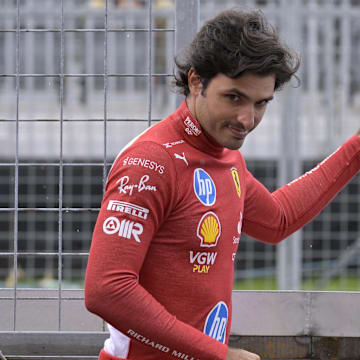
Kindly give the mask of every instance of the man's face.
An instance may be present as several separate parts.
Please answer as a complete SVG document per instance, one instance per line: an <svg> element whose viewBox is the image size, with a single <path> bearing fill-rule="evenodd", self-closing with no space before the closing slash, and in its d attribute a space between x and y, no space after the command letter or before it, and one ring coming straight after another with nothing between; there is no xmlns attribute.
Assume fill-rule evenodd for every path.
<svg viewBox="0 0 360 360"><path fill-rule="evenodd" d="M194 71L189 74L189 84L191 95L191 109L205 132L212 137L220 144L227 148L234 150L241 147L248 133L252 131L260 122L265 112L268 103L273 97L274 93L275 79L275 75L261 76L249 73L245 74L240 77L233 79L221 73L212 78L204 92L200 80ZM192 76L196 78L191 79Z"/></svg>

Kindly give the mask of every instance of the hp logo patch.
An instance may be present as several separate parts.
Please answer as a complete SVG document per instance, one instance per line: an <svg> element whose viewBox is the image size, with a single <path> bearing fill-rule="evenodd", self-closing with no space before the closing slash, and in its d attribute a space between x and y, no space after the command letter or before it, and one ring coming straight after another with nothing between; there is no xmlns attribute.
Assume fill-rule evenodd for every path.
<svg viewBox="0 0 360 360"><path fill-rule="evenodd" d="M208 173L204 170L198 167L194 172L194 181L193 183L194 187L194 191L197 197L201 203L207 206L210 206L214 204L216 199L216 188L214 182Z"/></svg>
<svg viewBox="0 0 360 360"><path fill-rule="evenodd" d="M225 343L226 333L226 328L228 320L228 309L226 304L221 300L210 312L207 317L204 328L204 333L222 343Z"/></svg>

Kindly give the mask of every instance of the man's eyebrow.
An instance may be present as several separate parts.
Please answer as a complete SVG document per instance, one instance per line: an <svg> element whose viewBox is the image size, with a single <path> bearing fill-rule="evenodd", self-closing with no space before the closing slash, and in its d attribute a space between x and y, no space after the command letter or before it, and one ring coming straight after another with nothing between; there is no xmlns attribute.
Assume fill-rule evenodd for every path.
<svg viewBox="0 0 360 360"><path fill-rule="evenodd" d="M237 95L246 99L250 99L248 95L247 95L236 88L229 88L231 89L227 89L223 92L227 92L236 93ZM259 100L259 102L264 101L269 101L273 100L274 96L272 95L268 96L270 97L266 97L264 98Z"/></svg>

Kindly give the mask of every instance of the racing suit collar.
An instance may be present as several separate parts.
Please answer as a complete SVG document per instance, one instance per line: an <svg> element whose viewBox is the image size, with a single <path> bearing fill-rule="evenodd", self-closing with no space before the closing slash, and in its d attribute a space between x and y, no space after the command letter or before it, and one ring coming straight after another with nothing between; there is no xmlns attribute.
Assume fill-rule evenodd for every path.
<svg viewBox="0 0 360 360"><path fill-rule="evenodd" d="M190 143L194 147L210 155L217 157L222 157L225 148L209 135L205 134L201 126L198 121L194 118L189 110L185 99L180 106L173 115L176 121L176 125L181 134L186 142Z"/></svg>

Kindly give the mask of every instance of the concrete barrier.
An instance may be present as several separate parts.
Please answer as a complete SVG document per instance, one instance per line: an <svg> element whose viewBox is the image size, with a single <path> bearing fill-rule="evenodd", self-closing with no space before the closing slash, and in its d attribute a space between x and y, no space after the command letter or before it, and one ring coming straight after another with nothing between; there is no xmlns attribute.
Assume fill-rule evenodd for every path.
<svg viewBox="0 0 360 360"><path fill-rule="evenodd" d="M360 293L334 292L275 291L233 291L233 315L230 342L231 346L245 349L259 354L262 359L309 359L332 360L360 360ZM0 359L12 360L19 359L95 359L107 336L103 321L85 310L83 299L83 292L79 290L61 290L61 302L58 290L21 289L17 290L16 302L13 298L14 291L2 289L0 293Z"/></svg>

